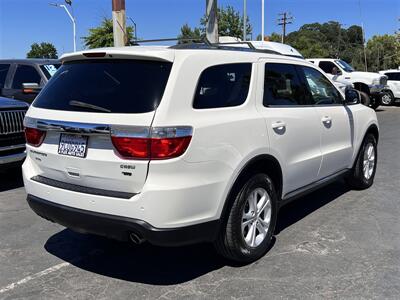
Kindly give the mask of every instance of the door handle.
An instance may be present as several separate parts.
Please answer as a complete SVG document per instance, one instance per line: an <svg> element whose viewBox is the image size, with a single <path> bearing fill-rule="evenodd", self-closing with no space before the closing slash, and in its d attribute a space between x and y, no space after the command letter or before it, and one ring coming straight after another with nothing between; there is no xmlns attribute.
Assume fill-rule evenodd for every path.
<svg viewBox="0 0 400 300"><path fill-rule="evenodd" d="M325 124L331 124L332 120L332 118L328 116L326 116L322 118L321 121Z"/></svg>
<svg viewBox="0 0 400 300"><path fill-rule="evenodd" d="M285 128L286 126L286 124L285 123L281 121L277 121L277 122L272 123L272 125L271 125L273 129L276 129L281 130Z"/></svg>

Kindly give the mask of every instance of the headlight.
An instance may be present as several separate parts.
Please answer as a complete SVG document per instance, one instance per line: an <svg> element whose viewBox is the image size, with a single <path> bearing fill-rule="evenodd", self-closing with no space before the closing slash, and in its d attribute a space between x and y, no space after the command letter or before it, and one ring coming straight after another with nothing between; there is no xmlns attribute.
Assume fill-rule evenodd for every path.
<svg viewBox="0 0 400 300"><path fill-rule="evenodd" d="M387 77L385 76L381 76L381 77L373 79L372 84L375 85L386 85L387 83Z"/></svg>
<svg viewBox="0 0 400 300"><path fill-rule="evenodd" d="M380 83L381 78L375 78L374 80L373 78L372 84L375 85L379 85Z"/></svg>

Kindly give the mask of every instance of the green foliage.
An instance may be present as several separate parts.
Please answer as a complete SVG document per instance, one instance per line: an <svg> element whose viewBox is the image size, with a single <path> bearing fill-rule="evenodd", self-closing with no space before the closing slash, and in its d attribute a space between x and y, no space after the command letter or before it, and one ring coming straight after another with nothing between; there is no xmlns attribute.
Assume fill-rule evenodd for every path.
<svg viewBox="0 0 400 300"><path fill-rule="evenodd" d="M196 27L193 30L186 22L181 28L181 32L179 36L178 34L178 38L179 40L190 39L200 39L202 38L202 34L200 29Z"/></svg>
<svg viewBox="0 0 400 300"><path fill-rule="evenodd" d="M218 32L219 36L229 36L239 38L243 38L243 18L238 11L236 11L232 6L228 6L225 8L221 7L217 9L218 25ZM204 37L205 35L207 18L204 15L200 20L200 27L195 27L193 30L187 23L181 27L181 32L177 38L193 38ZM247 17L246 29L246 33L250 36L252 32L252 27L249 18Z"/></svg>
<svg viewBox="0 0 400 300"><path fill-rule="evenodd" d="M291 32L286 38L286 42L298 50L307 58L317 57L320 58L340 58L350 63L357 70L365 71L363 36L361 26L354 25L346 29L342 28L339 22L331 21L323 24L318 23L306 24L301 27L298 31ZM395 35L385 35L381 36L375 36L368 41L366 50L368 67L368 71L376 71L387 68L397 68L400 64L400 44ZM275 37L271 41L276 39L279 35L274 32L270 37Z"/></svg>
<svg viewBox="0 0 400 300"><path fill-rule="evenodd" d="M276 33L272 33L271 35L266 37L268 40L268 41L275 42L281 42L282 40L282 36L280 34ZM258 35L257 35L256 39L257 41L261 41L262 39L261 34L260 34Z"/></svg>
<svg viewBox="0 0 400 300"><path fill-rule="evenodd" d="M114 45L113 34L113 24L112 19L104 18L103 19L100 26L93 28L89 29L89 35L82 38L86 47L90 49L94 48L111 47ZM133 35L133 26L127 26L128 45L134 44Z"/></svg>
<svg viewBox="0 0 400 300"><path fill-rule="evenodd" d="M378 35L374 36L368 41L367 46L367 56L368 66L370 71L378 71L383 69L387 69L398 68L400 64L400 44L398 40L395 35L390 35L386 34L384 35Z"/></svg>
<svg viewBox="0 0 400 300"><path fill-rule="evenodd" d="M45 58L54 59L58 58L57 51L54 45L50 43L44 42L43 42L39 44L37 43L33 43L30 50L27 54L27 58Z"/></svg>
<svg viewBox="0 0 400 300"><path fill-rule="evenodd" d="M321 24L319 23L304 24L299 30L289 33L286 37L286 43L289 44L301 52L307 58L317 57L324 58L340 58L346 60L358 69L362 69L364 64L363 55L363 40L361 27L355 25L346 29L342 28L339 22L332 21ZM276 41L279 34L273 33L270 40Z"/></svg>

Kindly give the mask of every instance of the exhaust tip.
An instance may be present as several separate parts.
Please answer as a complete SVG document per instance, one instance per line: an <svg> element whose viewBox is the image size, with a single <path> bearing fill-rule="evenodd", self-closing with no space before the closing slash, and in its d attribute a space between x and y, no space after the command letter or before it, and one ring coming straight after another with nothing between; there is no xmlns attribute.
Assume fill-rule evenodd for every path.
<svg viewBox="0 0 400 300"><path fill-rule="evenodd" d="M131 232L129 235L130 239L133 243L139 245L146 241L145 240L141 235L137 233Z"/></svg>

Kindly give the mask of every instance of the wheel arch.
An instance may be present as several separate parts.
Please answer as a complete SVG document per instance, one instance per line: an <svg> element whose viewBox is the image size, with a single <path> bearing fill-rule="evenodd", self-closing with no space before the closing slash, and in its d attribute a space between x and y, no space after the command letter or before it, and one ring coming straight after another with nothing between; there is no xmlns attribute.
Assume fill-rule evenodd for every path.
<svg viewBox="0 0 400 300"><path fill-rule="evenodd" d="M367 129L364 134L362 139L359 145L358 146L356 154L352 163L352 168L354 168L354 164L355 165L360 154L360 151L365 139L368 134L372 134L375 137L377 144L379 140L379 130L377 125L375 124L371 124Z"/></svg>
<svg viewBox="0 0 400 300"><path fill-rule="evenodd" d="M368 134L372 134L375 138L378 143L379 139L379 130L376 124L371 124L366 131L366 133L364 135L363 141Z"/></svg>
<svg viewBox="0 0 400 300"><path fill-rule="evenodd" d="M353 84L355 89L360 91L363 92L368 93L366 94L370 95L370 90L367 84L362 82L356 82L354 83Z"/></svg>
<svg viewBox="0 0 400 300"><path fill-rule="evenodd" d="M277 158L271 155L267 154L262 154L254 157L247 161L245 165L242 167L233 183L230 188L227 194L220 217L221 222L225 222L230 208L232 205L234 200L233 195L239 191L242 185L249 176L258 172L262 172L267 174L272 180L278 196L278 199L280 199L282 194L283 178L282 168Z"/></svg>

